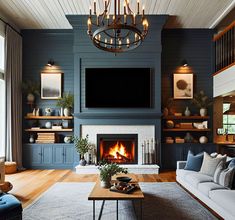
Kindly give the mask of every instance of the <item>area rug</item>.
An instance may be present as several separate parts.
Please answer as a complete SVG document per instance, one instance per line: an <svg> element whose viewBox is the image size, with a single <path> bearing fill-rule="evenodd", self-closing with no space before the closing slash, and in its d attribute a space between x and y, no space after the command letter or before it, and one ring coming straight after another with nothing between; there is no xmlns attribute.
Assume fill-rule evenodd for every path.
<svg viewBox="0 0 235 220"><path fill-rule="evenodd" d="M88 200L87 198L95 183L56 183L50 188L39 198L23 210L23 220L92 220L92 208L93 202ZM143 203L143 220L213 220L217 218L210 213L210 212L194 199L179 186L175 183L140 183L141 188L145 196ZM137 214L139 210L139 203L134 204L130 201L119 201L119 220L134 220L138 218L134 211L135 209ZM101 219L105 220L116 219L116 201L106 201L104 207ZM101 207L102 201L96 201L96 219L98 219L99 211Z"/></svg>

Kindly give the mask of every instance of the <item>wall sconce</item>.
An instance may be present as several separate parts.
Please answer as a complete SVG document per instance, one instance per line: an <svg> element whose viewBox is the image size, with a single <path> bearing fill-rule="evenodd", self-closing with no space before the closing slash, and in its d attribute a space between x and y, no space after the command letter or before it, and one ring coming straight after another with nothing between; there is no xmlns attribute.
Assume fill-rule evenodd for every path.
<svg viewBox="0 0 235 220"><path fill-rule="evenodd" d="M54 64L55 63L53 59L50 59L47 64L47 66L52 67Z"/></svg>
<svg viewBox="0 0 235 220"><path fill-rule="evenodd" d="M182 60L181 64L183 67L187 67L188 65L188 63L186 59Z"/></svg>

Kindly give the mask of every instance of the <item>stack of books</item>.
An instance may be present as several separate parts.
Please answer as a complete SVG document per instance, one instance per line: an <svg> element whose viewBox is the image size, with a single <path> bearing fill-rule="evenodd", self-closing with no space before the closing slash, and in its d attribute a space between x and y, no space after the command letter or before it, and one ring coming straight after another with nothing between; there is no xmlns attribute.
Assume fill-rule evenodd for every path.
<svg viewBox="0 0 235 220"><path fill-rule="evenodd" d="M54 133L37 133L37 136L36 143L55 143L56 141L56 134Z"/></svg>

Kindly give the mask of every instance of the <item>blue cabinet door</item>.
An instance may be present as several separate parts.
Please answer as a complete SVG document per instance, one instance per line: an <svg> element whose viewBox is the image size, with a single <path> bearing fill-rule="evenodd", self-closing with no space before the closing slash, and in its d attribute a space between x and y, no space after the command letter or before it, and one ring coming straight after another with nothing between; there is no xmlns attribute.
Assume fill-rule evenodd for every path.
<svg viewBox="0 0 235 220"><path fill-rule="evenodd" d="M52 164L52 146L48 145L50 146L44 145L46 146L42 146L42 163L47 165Z"/></svg>
<svg viewBox="0 0 235 220"><path fill-rule="evenodd" d="M63 164L64 160L64 147L62 146L53 146L53 163L59 165Z"/></svg>
<svg viewBox="0 0 235 220"><path fill-rule="evenodd" d="M72 146L64 146L64 163L67 164L73 164L74 160L74 147Z"/></svg>
<svg viewBox="0 0 235 220"><path fill-rule="evenodd" d="M39 145L31 145L30 148L31 148L31 152L29 154L31 157L31 162L32 166L37 165L41 165L42 161L42 147Z"/></svg>

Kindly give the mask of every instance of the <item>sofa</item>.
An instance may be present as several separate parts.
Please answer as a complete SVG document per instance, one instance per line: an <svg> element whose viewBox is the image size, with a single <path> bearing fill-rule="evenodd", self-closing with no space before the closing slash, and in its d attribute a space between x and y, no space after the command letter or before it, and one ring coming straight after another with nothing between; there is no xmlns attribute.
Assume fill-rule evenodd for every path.
<svg viewBox="0 0 235 220"><path fill-rule="evenodd" d="M176 178L177 182L181 185L200 200L219 215L226 220L235 220L235 191L221 185L215 182L213 177L202 173L200 171L186 170L184 169L186 165L186 161L178 161L177 163Z"/></svg>

